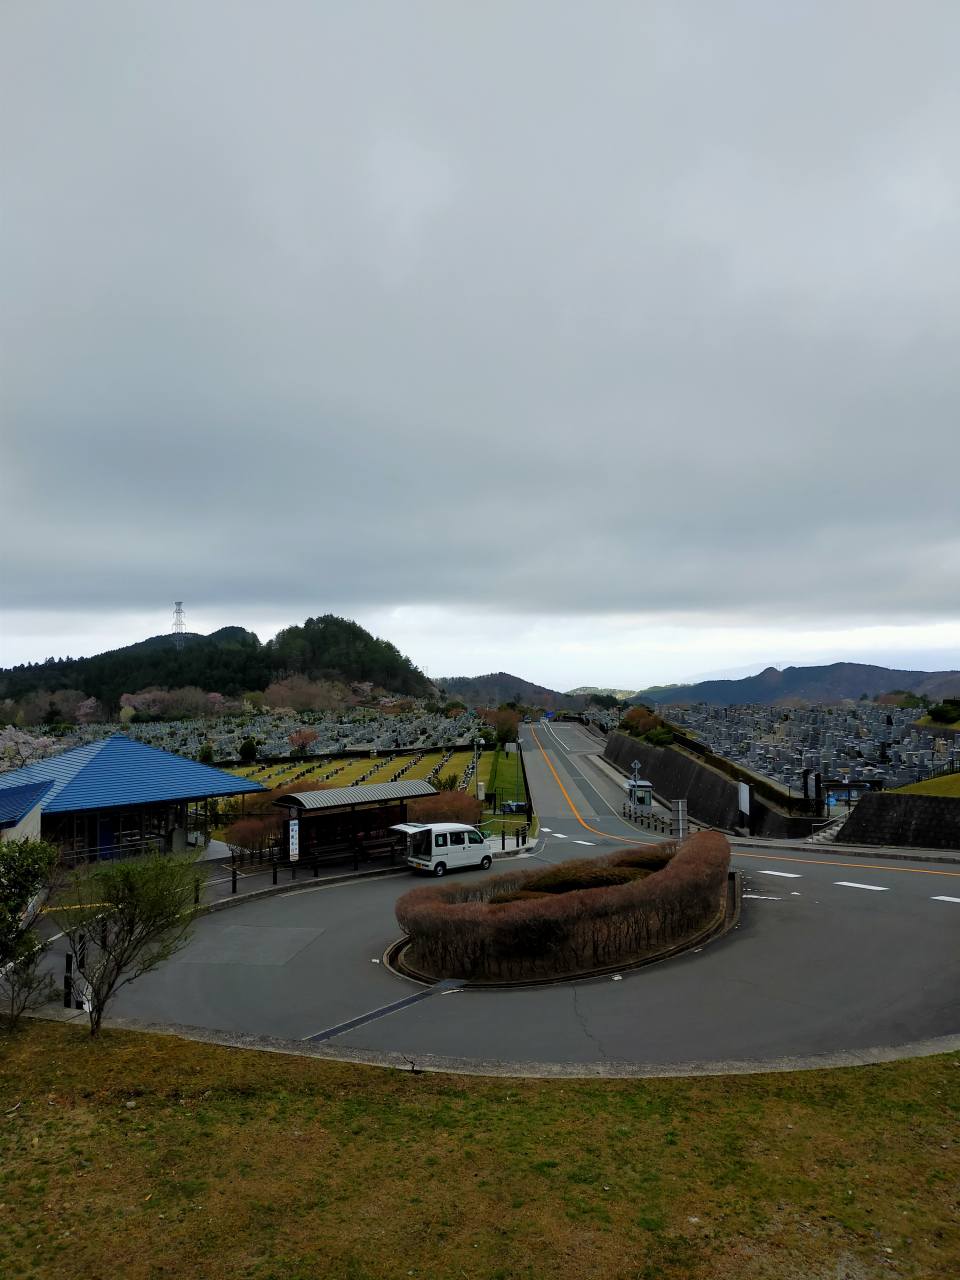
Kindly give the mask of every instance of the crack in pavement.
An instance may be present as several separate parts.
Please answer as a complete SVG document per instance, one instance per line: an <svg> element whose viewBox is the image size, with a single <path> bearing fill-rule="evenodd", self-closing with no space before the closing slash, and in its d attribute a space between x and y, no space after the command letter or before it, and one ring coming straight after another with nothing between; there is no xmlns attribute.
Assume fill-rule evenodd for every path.
<svg viewBox="0 0 960 1280"><path fill-rule="evenodd" d="M576 984L572 984L570 989L572 994L574 1015L585 1037L595 1045L602 1061L609 1061L608 1056L602 1044L597 1036L589 1030L586 1021L586 1016L580 1008L578 1000L578 989Z"/></svg>

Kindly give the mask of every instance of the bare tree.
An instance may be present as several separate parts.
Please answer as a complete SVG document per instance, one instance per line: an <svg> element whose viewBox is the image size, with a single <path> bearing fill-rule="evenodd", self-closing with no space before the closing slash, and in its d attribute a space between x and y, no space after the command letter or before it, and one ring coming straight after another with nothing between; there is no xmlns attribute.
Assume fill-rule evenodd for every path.
<svg viewBox="0 0 960 1280"><path fill-rule="evenodd" d="M23 1013L44 1003L51 997L52 980L40 968L47 947L30 930L31 918L49 881L56 861L56 849L45 841L19 840L0 843L0 1009L8 1030L13 1030Z"/></svg>
<svg viewBox="0 0 960 1280"><path fill-rule="evenodd" d="M29 931L22 933L15 955L0 970L0 1015L7 1031L13 1033L24 1013L41 1007L53 999L56 992L56 984L48 971L41 967L50 945L40 940L35 933Z"/></svg>
<svg viewBox="0 0 960 1280"><path fill-rule="evenodd" d="M155 855L127 862L103 862L82 871L66 883L57 905L51 912L65 937L77 972L81 975L84 1006L88 1011L92 1036L98 1036L106 1006L121 988L168 960L186 944L195 912L193 901L195 866L189 859Z"/></svg>

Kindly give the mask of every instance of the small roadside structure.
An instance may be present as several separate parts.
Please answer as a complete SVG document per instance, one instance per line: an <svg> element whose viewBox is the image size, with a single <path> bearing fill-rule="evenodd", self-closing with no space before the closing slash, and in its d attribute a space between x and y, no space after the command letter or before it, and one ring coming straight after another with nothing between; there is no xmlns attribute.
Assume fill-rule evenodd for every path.
<svg viewBox="0 0 960 1280"><path fill-rule="evenodd" d="M39 840L41 828L41 800L53 783L49 780L23 783L0 790L0 841L13 841L23 839Z"/></svg>
<svg viewBox="0 0 960 1280"><path fill-rule="evenodd" d="M401 780L388 783L358 785L285 794L274 801L284 814L284 848L293 855L310 860L352 855L356 869L361 858L388 853L392 862L404 846L404 837L390 828L407 823L407 801L437 793L431 784L421 780Z"/></svg>
<svg viewBox="0 0 960 1280"><path fill-rule="evenodd" d="M0 820L0 827L10 823L0 834L9 838L40 837L57 846L68 862L83 862L148 853L183 852L190 844L205 845L208 839L210 798L263 791L262 785L116 734L0 775Z"/></svg>

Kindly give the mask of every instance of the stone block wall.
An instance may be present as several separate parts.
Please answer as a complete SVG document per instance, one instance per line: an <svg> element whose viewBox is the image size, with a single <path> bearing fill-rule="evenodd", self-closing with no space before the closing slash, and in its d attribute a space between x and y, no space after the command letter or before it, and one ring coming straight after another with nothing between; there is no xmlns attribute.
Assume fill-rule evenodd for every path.
<svg viewBox="0 0 960 1280"><path fill-rule="evenodd" d="M864 794L836 837L838 842L860 844L952 850L960 850L960 798L879 792Z"/></svg>

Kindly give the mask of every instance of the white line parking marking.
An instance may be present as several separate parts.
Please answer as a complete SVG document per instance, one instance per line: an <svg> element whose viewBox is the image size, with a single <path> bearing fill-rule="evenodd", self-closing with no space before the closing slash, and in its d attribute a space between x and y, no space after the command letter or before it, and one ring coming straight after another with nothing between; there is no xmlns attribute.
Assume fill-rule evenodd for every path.
<svg viewBox="0 0 960 1280"><path fill-rule="evenodd" d="M879 886L854 882L839 881L834 883L839 886L856 888L874 891L887 891L889 886Z"/></svg>
<svg viewBox="0 0 960 1280"><path fill-rule="evenodd" d="M960 898L943 895L937 895L930 900L954 903L960 903Z"/></svg>
<svg viewBox="0 0 960 1280"><path fill-rule="evenodd" d="M766 870L760 870L759 873L760 874L785 878L802 878L799 873L789 873L780 871Z"/></svg>

